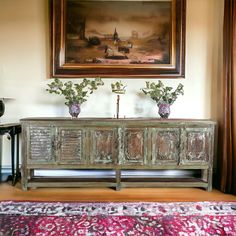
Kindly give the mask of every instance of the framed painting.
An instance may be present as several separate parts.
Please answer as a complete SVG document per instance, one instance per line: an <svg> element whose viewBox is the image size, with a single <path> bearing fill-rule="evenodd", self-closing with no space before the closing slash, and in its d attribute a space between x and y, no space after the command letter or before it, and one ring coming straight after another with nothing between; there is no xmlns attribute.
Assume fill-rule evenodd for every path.
<svg viewBox="0 0 236 236"><path fill-rule="evenodd" d="M185 0L51 0L51 76L65 78L93 77L140 78L175 78L184 77L185 73Z"/></svg>

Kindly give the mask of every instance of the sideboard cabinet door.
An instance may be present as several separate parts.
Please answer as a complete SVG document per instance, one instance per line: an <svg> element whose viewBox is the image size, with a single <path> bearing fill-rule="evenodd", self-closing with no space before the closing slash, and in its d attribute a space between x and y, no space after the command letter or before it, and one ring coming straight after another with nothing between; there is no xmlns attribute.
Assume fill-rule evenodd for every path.
<svg viewBox="0 0 236 236"><path fill-rule="evenodd" d="M52 126L48 126L32 125L34 126L29 126L27 129L27 138L28 136L27 143L27 151L28 155L27 156L27 162L30 164L36 164L40 163L44 164L53 163L55 159L55 150L54 146L55 142L55 128Z"/></svg>
<svg viewBox="0 0 236 236"><path fill-rule="evenodd" d="M57 143L58 147L57 148L59 153L58 156L58 163L61 164L86 164L87 160L86 161L85 148L85 130L80 128L74 127L58 127L58 137L59 139Z"/></svg>
<svg viewBox="0 0 236 236"><path fill-rule="evenodd" d="M147 164L147 149L148 145L147 134L148 136L147 128L133 128L129 127L131 128L125 128L121 134L122 134L121 142L120 151L121 152L119 158L120 164L129 165L135 165L142 166Z"/></svg>
<svg viewBox="0 0 236 236"><path fill-rule="evenodd" d="M213 133L211 128L200 128L190 127L185 129L183 137L183 151L180 164L200 164L207 165L212 157L213 150L213 144L214 138Z"/></svg>
<svg viewBox="0 0 236 236"><path fill-rule="evenodd" d="M180 129L178 128L169 128L165 127L167 128L153 128L152 131L152 164L155 165L174 164L178 164L179 160L180 146Z"/></svg>
<svg viewBox="0 0 236 236"><path fill-rule="evenodd" d="M111 128L104 127L100 128L97 128L91 129L90 134L90 163L93 164L104 164L108 165L109 164L113 164L117 163L117 159L118 151L117 152L118 146L118 133L117 128Z"/></svg>

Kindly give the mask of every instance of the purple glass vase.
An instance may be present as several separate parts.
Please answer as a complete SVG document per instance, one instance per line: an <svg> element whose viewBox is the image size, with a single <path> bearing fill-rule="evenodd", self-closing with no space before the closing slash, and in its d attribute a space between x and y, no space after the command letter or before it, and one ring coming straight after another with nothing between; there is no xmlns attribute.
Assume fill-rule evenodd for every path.
<svg viewBox="0 0 236 236"><path fill-rule="evenodd" d="M73 103L69 105L69 112L72 117L73 118L77 118L81 110L80 108L80 104L76 103Z"/></svg>
<svg viewBox="0 0 236 236"><path fill-rule="evenodd" d="M166 103L159 103L158 105L159 111L158 109L158 113L161 117L162 118L163 118L167 119L169 117L170 113L170 104Z"/></svg>

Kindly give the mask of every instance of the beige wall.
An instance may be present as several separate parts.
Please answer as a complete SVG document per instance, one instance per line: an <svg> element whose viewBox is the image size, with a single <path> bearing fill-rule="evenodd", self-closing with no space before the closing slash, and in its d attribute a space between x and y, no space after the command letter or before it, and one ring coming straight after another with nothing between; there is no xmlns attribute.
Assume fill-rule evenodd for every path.
<svg viewBox="0 0 236 236"><path fill-rule="evenodd" d="M45 90L49 75L49 40L48 7L47 0L0 0L0 97L9 97L13 99L6 101L6 110L5 114L1 119L1 123L18 121L21 118L35 116L68 116L67 107L63 105L63 99L54 95L48 94ZM171 118L210 118L215 117L215 105L217 102L217 81L221 73L222 39L223 5L223 0L187 0L187 12L186 16L187 20L186 31L186 79L164 80L165 83L175 87L179 82L183 83L185 92L184 96L180 97L171 108ZM144 86L146 79L122 79L123 83L127 85L127 94L121 97L121 116L132 117L157 117L157 109L154 102L140 94L140 88ZM88 101L82 105L81 117L113 117L115 113L115 95L111 94L110 85L116 79L104 79L105 86L92 94ZM9 165L8 155L9 153L9 142L4 138L3 147L3 165Z"/></svg>

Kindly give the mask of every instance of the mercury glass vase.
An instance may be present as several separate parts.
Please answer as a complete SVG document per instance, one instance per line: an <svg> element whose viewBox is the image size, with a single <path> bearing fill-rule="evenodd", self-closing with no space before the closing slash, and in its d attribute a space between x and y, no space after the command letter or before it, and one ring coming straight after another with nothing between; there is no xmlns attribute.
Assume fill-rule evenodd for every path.
<svg viewBox="0 0 236 236"><path fill-rule="evenodd" d="M159 103L158 105L159 111L158 109L158 113L161 117L162 118L167 119L169 117L170 113L170 104L166 103Z"/></svg>
<svg viewBox="0 0 236 236"><path fill-rule="evenodd" d="M77 118L80 113L81 110L80 106L81 105L77 103L73 103L69 105L69 112L72 118Z"/></svg>

